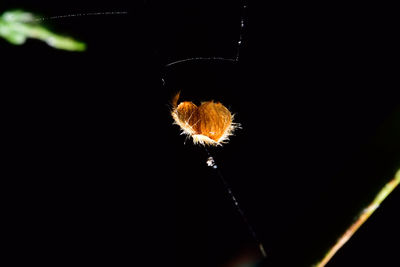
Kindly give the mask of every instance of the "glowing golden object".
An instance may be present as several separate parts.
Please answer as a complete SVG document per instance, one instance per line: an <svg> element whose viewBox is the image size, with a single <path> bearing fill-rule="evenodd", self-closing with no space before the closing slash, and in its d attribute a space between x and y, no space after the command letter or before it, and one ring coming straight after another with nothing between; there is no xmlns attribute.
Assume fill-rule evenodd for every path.
<svg viewBox="0 0 400 267"><path fill-rule="evenodd" d="M178 104L180 93L178 93L173 99L172 103L173 107L171 114L176 124L180 126L184 134L190 136L195 144L208 145L212 145L214 146L221 145L227 142L234 131L239 125L233 122L234 117L228 109L221 103L212 101L202 102L200 106L196 106L194 103L186 101Z"/></svg>

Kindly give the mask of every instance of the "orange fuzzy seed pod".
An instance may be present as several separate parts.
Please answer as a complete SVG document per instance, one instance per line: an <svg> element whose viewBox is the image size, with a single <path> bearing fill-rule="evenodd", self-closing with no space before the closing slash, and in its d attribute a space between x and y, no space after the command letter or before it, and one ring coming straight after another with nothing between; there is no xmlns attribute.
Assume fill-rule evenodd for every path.
<svg viewBox="0 0 400 267"><path fill-rule="evenodd" d="M186 134L192 138L195 144L210 145L221 145L227 141L229 137L238 126L238 124L233 122L233 115L222 103L210 101L204 102L198 107L193 102L183 102L178 105L179 92L173 99L173 109L171 113L176 124L180 126L184 134Z"/></svg>

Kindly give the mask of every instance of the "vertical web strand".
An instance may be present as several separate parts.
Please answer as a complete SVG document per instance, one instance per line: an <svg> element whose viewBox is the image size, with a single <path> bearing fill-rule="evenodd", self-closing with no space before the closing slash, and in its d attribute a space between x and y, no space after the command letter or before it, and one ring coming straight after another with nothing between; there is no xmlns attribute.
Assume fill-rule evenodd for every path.
<svg viewBox="0 0 400 267"><path fill-rule="evenodd" d="M240 21L239 38L238 38L236 55L235 60L237 63L239 60L240 54L243 43L243 37L245 25L245 21L247 6L246 0L242 0L241 12Z"/></svg>
<svg viewBox="0 0 400 267"><path fill-rule="evenodd" d="M247 227L250 234L254 240L257 244L262 256L265 258L267 257L264 247L262 243L258 237L254 229L245 215L236 198L230 186L215 162L214 158L213 157L206 147L204 147L208 155L207 164L210 167L214 170L215 170L218 176L222 182L224 187L229 195L237 211L240 215Z"/></svg>

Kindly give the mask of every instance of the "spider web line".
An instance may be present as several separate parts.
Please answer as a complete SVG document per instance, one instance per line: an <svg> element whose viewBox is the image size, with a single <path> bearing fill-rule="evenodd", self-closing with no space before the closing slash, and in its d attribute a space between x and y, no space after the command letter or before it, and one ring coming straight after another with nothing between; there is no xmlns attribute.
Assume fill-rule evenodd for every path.
<svg viewBox="0 0 400 267"><path fill-rule="evenodd" d="M240 55L241 49L243 46L243 39L245 24L246 13L247 7L247 2L246 0L242 0L241 5L240 27L239 31L239 35L238 39L237 44L236 54L234 58L214 57L196 57L183 59L179 60L169 63L164 66L166 68L179 64L184 63L196 61L215 61L230 62L235 63L239 62ZM162 79L163 81L163 85L166 82Z"/></svg>

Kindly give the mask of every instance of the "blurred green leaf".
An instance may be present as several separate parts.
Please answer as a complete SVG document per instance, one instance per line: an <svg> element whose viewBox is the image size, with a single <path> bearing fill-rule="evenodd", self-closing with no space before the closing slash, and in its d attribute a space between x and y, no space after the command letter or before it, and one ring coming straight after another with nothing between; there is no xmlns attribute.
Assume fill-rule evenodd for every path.
<svg viewBox="0 0 400 267"><path fill-rule="evenodd" d="M70 51L82 51L86 50L86 44L69 37L56 34L47 29L35 20L34 14L20 10L5 11L0 17L0 37L2 37L12 44L16 45L20 45L24 44L27 38L37 39L46 42L50 46L58 49Z"/></svg>

